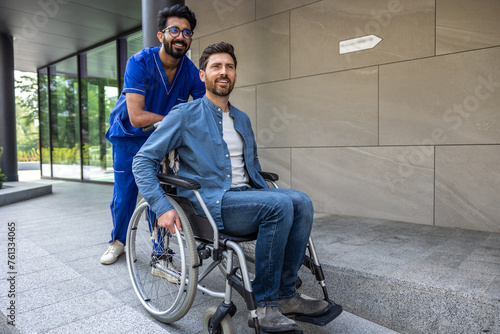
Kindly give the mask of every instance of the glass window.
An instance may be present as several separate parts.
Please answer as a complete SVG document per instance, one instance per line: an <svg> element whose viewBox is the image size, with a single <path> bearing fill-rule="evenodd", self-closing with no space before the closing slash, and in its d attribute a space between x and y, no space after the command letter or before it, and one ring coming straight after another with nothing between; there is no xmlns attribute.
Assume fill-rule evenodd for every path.
<svg viewBox="0 0 500 334"><path fill-rule="evenodd" d="M118 96L116 42L112 42L82 54L80 58L82 102L82 135L83 157L83 179L87 180L108 181L113 181L112 151L111 145L105 138L105 134L109 126L108 122L110 113L116 103Z"/></svg>
<svg viewBox="0 0 500 334"><path fill-rule="evenodd" d="M128 59L136 53L143 49L142 45L143 39L142 31L138 31L120 39L121 48L120 57L121 66L120 71L121 81L121 85L120 89L124 88L123 87L123 79L125 71L126 66Z"/></svg>
<svg viewBox="0 0 500 334"><path fill-rule="evenodd" d="M54 65L49 68L50 80L50 103L51 125L52 153L52 173L53 177L81 179L81 159L80 148L78 94L77 57L73 57Z"/></svg>
<svg viewBox="0 0 500 334"><path fill-rule="evenodd" d="M39 70L38 74L39 100L39 115L40 137L40 148L41 170L41 175L47 177L52 177L51 171L50 144L50 129L49 106L49 90L48 73L47 68L43 69Z"/></svg>
<svg viewBox="0 0 500 334"><path fill-rule="evenodd" d="M142 30L135 33L128 35L125 39L127 43L127 59L129 58L136 53L143 49L143 39Z"/></svg>
<svg viewBox="0 0 500 334"><path fill-rule="evenodd" d="M142 30L119 39L75 56L38 71L39 85L40 148L42 171L42 176L71 179L113 182L112 150L111 145L104 137L109 125L109 116L119 96L119 79L122 83L127 60L142 49ZM116 60L119 59L120 68Z"/></svg>

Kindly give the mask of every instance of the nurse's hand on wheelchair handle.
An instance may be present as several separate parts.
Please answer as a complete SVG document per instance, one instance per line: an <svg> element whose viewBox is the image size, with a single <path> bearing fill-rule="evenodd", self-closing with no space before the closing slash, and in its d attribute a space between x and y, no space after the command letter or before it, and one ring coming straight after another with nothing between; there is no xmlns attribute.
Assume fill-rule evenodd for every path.
<svg viewBox="0 0 500 334"><path fill-rule="evenodd" d="M175 230L174 225L176 226L179 231L182 231L181 223L178 215L174 209L173 209L166 212L160 216L158 218L158 226L161 227L169 229L169 231L173 234L175 234Z"/></svg>
<svg viewBox="0 0 500 334"><path fill-rule="evenodd" d="M143 132L147 133L150 132L154 131L160 123L161 122L158 122L151 124L147 126L143 127Z"/></svg>

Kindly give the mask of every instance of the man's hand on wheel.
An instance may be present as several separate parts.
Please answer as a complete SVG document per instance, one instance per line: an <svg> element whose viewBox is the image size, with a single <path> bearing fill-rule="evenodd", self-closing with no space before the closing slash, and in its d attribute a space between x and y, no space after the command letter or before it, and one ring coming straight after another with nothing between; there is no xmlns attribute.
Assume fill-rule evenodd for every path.
<svg viewBox="0 0 500 334"><path fill-rule="evenodd" d="M175 234L174 224L180 232L182 229L180 219L178 215L174 209L168 211L161 215L158 219L158 226L161 227L166 228L173 234Z"/></svg>

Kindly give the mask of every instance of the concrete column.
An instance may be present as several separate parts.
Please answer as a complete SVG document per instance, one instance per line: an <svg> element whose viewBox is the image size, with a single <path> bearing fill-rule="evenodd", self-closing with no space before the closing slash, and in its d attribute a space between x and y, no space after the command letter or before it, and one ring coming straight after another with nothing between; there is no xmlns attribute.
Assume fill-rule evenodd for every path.
<svg viewBox="0 0 500 334"><path fill-rule="evenodd" d="M172 6L176 4L185 4L185 0L142 0L142 21L143 43L143 48L160 45L157 36L158 29L156 20L158 12L166 7Z"/></svg>
<svg viewBox="0 0 500 334"><path fill-rule="evenodd" d="M2 171L7 177L7 181L18 181L17 153L16 132L15 97L14 62L13 36L5 33L0 33L0 124L0 147L3 147L3 154L0 160L0 167Z"/></svg>

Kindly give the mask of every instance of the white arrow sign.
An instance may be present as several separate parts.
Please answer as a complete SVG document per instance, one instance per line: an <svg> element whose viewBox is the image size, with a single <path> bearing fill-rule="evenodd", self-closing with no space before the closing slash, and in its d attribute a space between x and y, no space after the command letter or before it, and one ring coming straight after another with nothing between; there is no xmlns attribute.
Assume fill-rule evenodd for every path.
<svg viewBox="0 0 500 334"><path fill-rule="evenodd" d="M375 48L374 47L383 40L374 34L360 37L348 40L342 41L339 44L339 53L342 54L359 51Z"/></svg>

